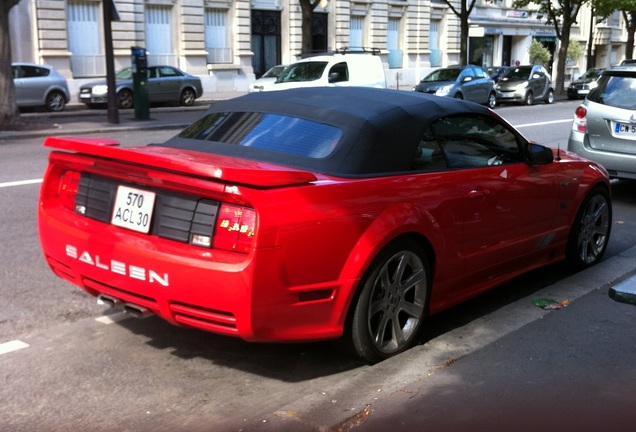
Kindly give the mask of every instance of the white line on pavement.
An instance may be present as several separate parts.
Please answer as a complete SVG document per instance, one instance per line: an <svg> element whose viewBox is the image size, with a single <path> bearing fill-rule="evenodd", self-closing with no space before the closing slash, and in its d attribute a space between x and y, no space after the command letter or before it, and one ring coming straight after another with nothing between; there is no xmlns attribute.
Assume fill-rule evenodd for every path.
<svg viewBox="0 0 636 432"><path fill-rule="evenodd" d="M42 183L43 179L34 179L30 180L17 181L9 182L4 182L0 183L0 188L1 188L26 185Z"/></svg>
<svg viewBox="0 0 636 432"><path fill-rule="evenodd" d="M542 122L531 123L518 125L514 125L515 128L531 127L552 124L557 124L561 123L572 122L572 119L561 119L563 120L558 120Z"/></svg>
<svg viewBox="0 0 636 432"><path fill-rule="evenodd" d="M19 340L15 340L4 343L0 343L0 355L26 348L30 346L26 343Z"/></svg>

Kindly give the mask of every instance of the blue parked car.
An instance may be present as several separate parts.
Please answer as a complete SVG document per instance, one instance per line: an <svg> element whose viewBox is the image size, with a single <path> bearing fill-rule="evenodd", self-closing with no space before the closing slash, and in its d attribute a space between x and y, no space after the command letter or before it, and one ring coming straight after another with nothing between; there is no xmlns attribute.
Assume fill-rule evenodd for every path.
<svg viewBox="0 0 636 432"><path fill-rule="evenodd" d="M496 95L494 87L494 83L488 74L483 68L471 65L465 66L453 66L436 70L431 73L421 80L419 84L413 88L414 91L462 99L486 105L491 108L494 108L496 104Z"/></svg>

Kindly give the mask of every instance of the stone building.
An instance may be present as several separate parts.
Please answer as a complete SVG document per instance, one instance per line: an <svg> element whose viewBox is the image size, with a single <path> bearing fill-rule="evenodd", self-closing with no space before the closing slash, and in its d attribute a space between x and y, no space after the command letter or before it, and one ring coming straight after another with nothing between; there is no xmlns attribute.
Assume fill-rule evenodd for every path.
<svg viewBox="0 0 636 432"><path fill-rule="evenodd" d="M130 66L131 46L142 46L148 51L149 64L169 64L201 77L206 93L247 90L249 83L276 64L288 64L299 58L301 47L301 13L299 0L114 0L120 20L111 22L115 68ZM346 47L368 47L381 49L388 87L408 89L434 68L459 63L459 21L443 0L323 0L315 11L312 28L314 49L331 50ZM10 13L13 60L50 64L65 76L74 95L82 83L105 75L105 57L102 0L22 0ZM511 8L513 0L478 0L471 16L468 61L484 66L529 62L527 49L534 38L553 51L557 48L556 34L541 16L532 11ZM608 66L622 59L626 37L619 13L599 25L593 25L593 40L597 66ZM573 32L575 39L586 45L590 22L588 10L581 12L580 24ZM580 74L584 60L578 59L569 67L572 75Z"/></svg>

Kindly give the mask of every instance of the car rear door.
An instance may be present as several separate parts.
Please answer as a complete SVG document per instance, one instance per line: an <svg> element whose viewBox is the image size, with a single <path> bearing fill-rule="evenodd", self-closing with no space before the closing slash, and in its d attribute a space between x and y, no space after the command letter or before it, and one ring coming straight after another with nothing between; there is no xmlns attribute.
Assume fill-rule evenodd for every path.
<svg viewBox="0 0 636 432"><path fill-rule="evenodd" d="M166 101L179 101L183 76L178 70L168 66L159 66L158 71L157 86L160 90L161 100Z"/></svg>
<svg viewBox="0 0 636 432"><path fill-rule="evenodd" d="M49 78L46 76L48 71L34 66L24 65L14 67L14 85L16 94L16 98L18 105L36 105L43 104L44 95L49 85Z"/></svg>

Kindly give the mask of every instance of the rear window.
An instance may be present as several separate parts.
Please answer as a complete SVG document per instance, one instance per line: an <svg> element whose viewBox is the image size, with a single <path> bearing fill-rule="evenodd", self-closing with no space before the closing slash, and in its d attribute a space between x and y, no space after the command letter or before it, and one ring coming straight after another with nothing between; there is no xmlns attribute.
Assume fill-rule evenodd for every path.
<svg viewBox="0 0 636 432"><path fill-rule="evenodd" d="M314 158L323 158L332 153L342 136L342 131L337 127L294 117L274 114L246 112L210 113L191 125L179 134L179 138L218 142L228 144L272 151L279 153Z"/></svg>
<svg viewBox="0 0 636 432"><path fill-rule="evenodd" d="M636 110L636 74L631 76L625 75L604 75L600 78L598 87L588 95L588 99L594 102L618 108L632 110Z"/></svg>

